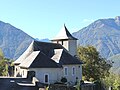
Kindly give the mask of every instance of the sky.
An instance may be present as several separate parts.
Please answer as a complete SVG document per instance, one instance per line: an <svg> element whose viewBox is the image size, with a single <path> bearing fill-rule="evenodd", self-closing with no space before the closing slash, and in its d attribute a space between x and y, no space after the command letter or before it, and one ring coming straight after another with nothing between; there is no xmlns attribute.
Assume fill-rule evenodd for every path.
<svg viewBox="0 0 120 90"><path fill-rule="evenodd" d="M9 23L14 26L22 30L32 37L42 39L47 38L51 39L54 38L63 26L65 24L68 29L71 33L75 32L87 26L94 21L99 19L110 18L115 18L116 16L120 16L120 0L0 0L0 21L2 21L6 23Z"/></svg>

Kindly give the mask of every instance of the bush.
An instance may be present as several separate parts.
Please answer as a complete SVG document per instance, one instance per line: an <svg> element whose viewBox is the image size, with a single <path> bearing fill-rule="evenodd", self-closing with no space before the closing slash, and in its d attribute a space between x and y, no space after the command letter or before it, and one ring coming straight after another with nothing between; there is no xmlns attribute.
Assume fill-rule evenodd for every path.
<svg viewBox="0 0 120 90"><path fill-rule="evenodd" d="M67 81L68 80L64 77L62 77L61 81L62 83L66 83Z"/></svg>

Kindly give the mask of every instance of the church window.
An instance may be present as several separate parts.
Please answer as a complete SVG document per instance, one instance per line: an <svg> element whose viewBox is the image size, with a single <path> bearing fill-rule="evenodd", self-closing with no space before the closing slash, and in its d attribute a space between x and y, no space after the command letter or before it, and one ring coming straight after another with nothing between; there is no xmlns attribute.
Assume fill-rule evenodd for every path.
<svg viewBox="0 0 120 90"><path fill-rule="evenodd" d="M68 74L68 67L64 67L64 75L67 76Z"/></svg>
<svg viewBox="0 0 120 90"><path fill-rule="evenodd" d="M44 77L44 81L45 83L49 83L49 74L45 74Z"/></svg>
<svg viewBox="0 0 120 90"><path fill-rule="evenodd" d="M75 67L72 67L72 75L74 76L76 72L75 71Z"/></svg>

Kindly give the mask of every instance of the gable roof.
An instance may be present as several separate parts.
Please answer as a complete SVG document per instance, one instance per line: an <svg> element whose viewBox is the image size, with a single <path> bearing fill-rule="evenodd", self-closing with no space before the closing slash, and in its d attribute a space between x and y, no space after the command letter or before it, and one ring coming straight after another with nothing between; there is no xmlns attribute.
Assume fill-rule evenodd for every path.
<svg viewBox="0 0 120 90"><path fill-rule="evenodd" d="M73 37L70 33L65 25L65 23L63 27L56 37L52 39L52 41L59 40L77 40L77 38Z"/></svg>
<svg viewBox="0 0 120 90"><path fill-rule="evenodd" d="M34 51L33 48L34 40L29 46L25 52L15 61L13 63L17 65L18 65L22 62Z"/></svg>
<svg viewBox="0 0 120 90"><path fill-rule="evenodd" d="M68 52L62 45L54 43L50 43L35 41L33 41L28 48L14 63L15 64L21 66L19 67L28 68L59 68L63 66L61 65L69 65L78 64L82 64L82 62L68 53Z"/></svg>
<svg viewBox="0 0 120 90"><path fill-rule="evenodd" d="M53 50L56 49L65 49L62 45L54 43L43 42L37 41L33 41L24 53L13 63L16 64L20 64L34 51L40 51L46 54L47 55L52 54Z"/></svg>
<svg viewBox="0 0 120 90"><path fill-rule="evenodd" d="M62 67L62 66L58 64L50 58L45 55L44 53L40 52L39 54L30 66L30 68L58 68Z"/></svg>
<svg viewBox="0 0 120 90"><path fill-rule="evenodd" d="M68 65L79 64L83 64L82 61L81 61L77 58L72 56L72 55L65 51L64 50L61 56L60 62L58 62L62 65Z"/></svg>
<svg viewBox="0 0 120 90"><path fill-rule="evenodd" d="M20 67L27 68L59 68L63 66L61 66L51 59L41 52L39 51L35 51L33 52L26 58L24 62L19 65Z"/></svg>
<svg viewBox="0 0 120 90"><path fill-rule="evenodd" d="M67 52L63 50L59 49L58 51L57 49L57 52L52 58L55 62L60 64L61 65L68 65L79 64L83 64L82 61L78 60L77 58L72 56L72 55Z"/></svg>
<svg viewBox="0 0 120 90"><path fill-rule="evenodd" d="M34 51L26 58L25 59L19 66L22 67L26 67L26 68L30 67L31 63L33 63L34 59L37 57L40 52L41 51Z"/></svg>

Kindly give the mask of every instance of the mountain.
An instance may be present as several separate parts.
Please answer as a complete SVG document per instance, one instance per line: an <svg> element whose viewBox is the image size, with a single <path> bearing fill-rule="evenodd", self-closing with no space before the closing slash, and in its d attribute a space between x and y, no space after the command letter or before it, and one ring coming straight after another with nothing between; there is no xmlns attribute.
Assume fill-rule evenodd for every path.
<svg viewBox="0 0 120 90"><path fill-rule="evenodd" d="M21 30L16 28L16 27L13 26L8 23L3 23L5 22L0 21L0 48L1 48L3 52L5 57L7 58L14 59L18 58L26 49L32 41L33 40L35 39L33 38Z"/></svg>
<svg viewBox="0 0 120 90"><path fill-rule="evenodd" d="M86 27L78 31L73 33L73 34L77 39L78 37L78 45L85 46L90 45L95 46L100 53L101 56L105 58L108 58L115 55L120 53L120 16L118 16L114 18L102 19L97 20Z"/></svg>
<svg viewBox="0 0 120 90"><path fill-rule="evenodd" d="M118 54L113 56L109 58L108 59L108 60L112 60L113 62L113 68L112 66L111 71L115 73L116 74L120 74L120 54Z"/></svg>
<svg viewBox="0 0 120 90"><path fill-rule="evenodd" d="M48 38L42 39L37 38L34 40L38 41L45 42L51 42Z"/></svg>

